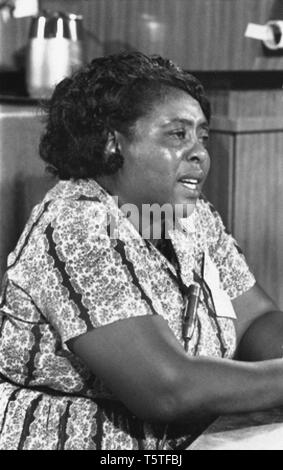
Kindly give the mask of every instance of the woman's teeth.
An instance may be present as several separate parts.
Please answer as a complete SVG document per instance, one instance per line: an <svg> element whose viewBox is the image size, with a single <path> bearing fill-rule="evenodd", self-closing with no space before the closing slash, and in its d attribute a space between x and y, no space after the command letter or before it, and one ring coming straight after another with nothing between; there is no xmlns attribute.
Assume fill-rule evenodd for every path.
<svg viewBox="0 0 283 470"><path fill-rule="evenodd" d="M181 183L189 189L193 190L197 189L198 181L197 179L185 179L181 180Z"/></svg>

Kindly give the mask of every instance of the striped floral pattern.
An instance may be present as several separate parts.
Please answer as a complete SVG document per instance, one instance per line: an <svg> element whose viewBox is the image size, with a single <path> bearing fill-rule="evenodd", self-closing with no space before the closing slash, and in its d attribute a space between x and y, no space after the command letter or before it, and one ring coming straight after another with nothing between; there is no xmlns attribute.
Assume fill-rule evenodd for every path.
<svg viewBox="0 0 283 470"><path fill-rule="evenodd" d="M94 181L65 181L57 184L46 196L43 202L35 207L14 252L10 254L8 261L9 268L4 278L0 306L0 449L155 449L163 431L136 419L115 398L98 377L94 377L87 368L68 348L68 340L92 329L132 316L160 314L165 318L178 340L181 341L181 321L183 302L174 267L154 246L141 238L110 196ZM182 226L169 234L179 263L182 282L186 287L193 282L201 285L201 294L193 336L190 342L188 354L232 358L235 350L235 332L233 320L219 315L215 311L209 290L202 276L203 253L208 253L219 272L222 287L232 299L248 290L255 282L238 247L232 237L226 233L219 216L206 200L200 199L191 218L183 221ZM119 238L110 238L109 214L117 225ZM176 432L170 430L166 448L176 448ZM188 435L189 430L182 430L181 435ZM100 230L106 223L107 231Z"/></svg>

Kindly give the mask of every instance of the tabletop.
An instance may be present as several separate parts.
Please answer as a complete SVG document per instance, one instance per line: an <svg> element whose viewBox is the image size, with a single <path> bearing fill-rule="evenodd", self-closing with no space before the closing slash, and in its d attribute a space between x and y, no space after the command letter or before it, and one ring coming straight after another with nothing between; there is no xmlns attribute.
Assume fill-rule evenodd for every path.
<svg viewBox="0 0 283 470"><path fill-rule="evenodd" d="M222 416L218 418L189 446L188 450L283 450L283 408L277 408L271 410L248 413L244 413Z"/></svg>

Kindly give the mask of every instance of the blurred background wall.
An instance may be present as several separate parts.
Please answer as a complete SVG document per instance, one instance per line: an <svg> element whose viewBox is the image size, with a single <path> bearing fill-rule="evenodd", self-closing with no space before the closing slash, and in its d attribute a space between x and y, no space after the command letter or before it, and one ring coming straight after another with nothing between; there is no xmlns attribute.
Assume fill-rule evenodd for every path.
<svg viewBox="0 0 283 470"><path fill-rule="evenodd" d="M212 160L212 168L206 187L207 194L221 214L228 228L238 240L258 280L283 309L283 99L282 91L283 77L283 50L269 51L259 41L244 37L248 22L264 24L271 19L283 19L283 0L41 0L41 8L82 14L84 26L84 50L86 60L105 54L126 50L138 49L147 53L158 53L172 59L201 79L211 100L213 112L210 148ZM10 19L6 23L0 18L0 219L1 223L0 242L0 277L3 272L7 254L13 247L31 208L53 182L44 174L44 166L38 158L37 150L39 137L42 127L42 117L37 103L28 98L25 85L24 56L31 18Z"/></svg>

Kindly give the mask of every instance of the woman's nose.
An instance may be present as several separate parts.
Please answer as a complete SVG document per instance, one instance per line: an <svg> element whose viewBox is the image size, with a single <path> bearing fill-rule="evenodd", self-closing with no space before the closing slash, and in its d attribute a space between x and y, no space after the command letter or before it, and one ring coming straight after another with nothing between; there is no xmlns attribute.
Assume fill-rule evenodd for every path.
<svg viewBox="0 0 283 470"><path fill-rule="evenodd" d="M203 145L198 142L194 146L187 155L187 160L197 162L202 163L208 159L209 157L208 151L207 150Z"/></svg>

